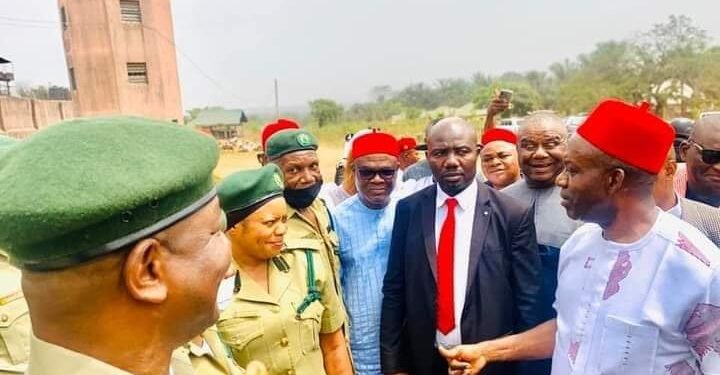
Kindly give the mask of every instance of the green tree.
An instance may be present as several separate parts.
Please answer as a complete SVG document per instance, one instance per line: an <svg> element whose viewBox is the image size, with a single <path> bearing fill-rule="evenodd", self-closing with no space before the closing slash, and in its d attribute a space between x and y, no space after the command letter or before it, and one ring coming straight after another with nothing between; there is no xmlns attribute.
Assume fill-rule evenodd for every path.
<svg viewBox="0 0 720 375"><path fill-rule="evenodd" d="M311 117L317 120L319 128L330 122L337 121L343 115L343 107L332 100L328 99L316 99L309 102L309 104L311 111Z"/></svg>

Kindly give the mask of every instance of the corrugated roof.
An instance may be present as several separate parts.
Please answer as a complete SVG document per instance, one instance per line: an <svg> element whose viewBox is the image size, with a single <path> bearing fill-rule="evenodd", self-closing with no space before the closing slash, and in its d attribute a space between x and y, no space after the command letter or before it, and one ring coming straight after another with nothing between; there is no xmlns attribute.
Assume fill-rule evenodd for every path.
<svg viewBox="0 0 720 375"><path fill-rule="evenodd" d="M242 111L241 109L206 109L201 111L197 117L189 123L190 126L197 127L221 125L238 125L241 123Z"/></svg>

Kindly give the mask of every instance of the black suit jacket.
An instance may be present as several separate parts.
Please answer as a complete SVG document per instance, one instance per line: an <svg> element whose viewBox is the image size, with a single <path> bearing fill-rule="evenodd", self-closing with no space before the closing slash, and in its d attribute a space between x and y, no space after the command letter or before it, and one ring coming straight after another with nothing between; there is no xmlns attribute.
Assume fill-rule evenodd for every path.
<svg viewBox="0 0 720 375"><path fill-rule="evenodd" d="M461 336L464 344L474 343L522 331L543 321L546 317L538 316L537 305L541 286L541 266L538 254L532 208L509 196L492 189L483 184L478 184L478 194L472 233L466 297L461 322ZM436 330L436 281L435 208L437 185L432 185L400 201L397 206L387 271L384 281L381 326L381 359L383 373L408 372L412 374L447 374L447 367L439 368L437 350L435 346ZM492 363L481 373L486 375L515 374L515 365L511 363Z"/></svg>

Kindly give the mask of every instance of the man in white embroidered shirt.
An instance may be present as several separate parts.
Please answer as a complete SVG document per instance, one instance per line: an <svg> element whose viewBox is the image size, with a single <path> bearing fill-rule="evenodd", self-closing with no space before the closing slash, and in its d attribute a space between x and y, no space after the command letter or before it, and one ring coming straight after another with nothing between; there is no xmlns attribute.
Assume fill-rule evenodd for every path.
<svg viewBox="0 0 720 375"><path fill-rule="evenodd" d="M558 179L564 206L571 217L588 223L576 231L562 248L558 275L559 283L556 298L557 318L524 333L443 352L454 369L476 373L488 362L547 357L552 352L554 375L578 374L718 374L720 370L720 278L717 274L720 256L715 245L692 226L656 207L652 195L653 185L672 143L674 132L667 123L648 112L646 104L639 108L609 99L598 106L569 142L565 160L566 170Z"/></svg>

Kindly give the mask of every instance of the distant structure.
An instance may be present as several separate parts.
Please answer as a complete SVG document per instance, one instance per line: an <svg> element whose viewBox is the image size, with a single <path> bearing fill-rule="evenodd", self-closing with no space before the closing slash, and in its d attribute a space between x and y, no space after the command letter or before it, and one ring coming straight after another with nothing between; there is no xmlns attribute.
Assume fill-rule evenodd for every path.
<svg viewBox="0 0 720 375"><path fill-rule="evenodd" d="M0 95L10 96L11 92L11 82L13 82L15 78L13 70L12 62L0 56Z"/></svg>
<svg viewBox="0 0 720 375"><path fill-rule="evenodd" d="M118 114L137 115L177 122L183 122L183 115L175 49L170 0L58 0L70 88L76 116L81 117Z"/></svg>
<svg viewBox="0 0 720 375"><path fill-rule="evenodd" d="M243 124L248 121L246 116L243 110L237 109L208 108L200 111L195 119L191 120L188 125L202 132L222 140L235 138L243 136Z"/></svg>

